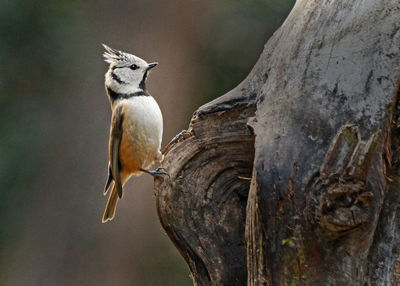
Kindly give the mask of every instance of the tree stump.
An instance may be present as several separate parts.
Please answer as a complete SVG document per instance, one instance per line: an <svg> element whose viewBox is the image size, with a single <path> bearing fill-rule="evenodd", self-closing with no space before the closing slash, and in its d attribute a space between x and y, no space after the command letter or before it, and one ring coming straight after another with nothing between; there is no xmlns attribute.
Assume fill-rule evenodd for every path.
<svg viewBox="0 0 400 286"><path fill-rule="evenodd" d="M268 41L260 58L246 79L235 89L198 109L194 114L187 131L181 133L166 147L163 165L170 176L154 181L158 214L163 227L188 264L195 285L400 285L400 118L399 88L400 82L400 3L396 0L325 0L321 1L299 0L282 26Z"/></svg>

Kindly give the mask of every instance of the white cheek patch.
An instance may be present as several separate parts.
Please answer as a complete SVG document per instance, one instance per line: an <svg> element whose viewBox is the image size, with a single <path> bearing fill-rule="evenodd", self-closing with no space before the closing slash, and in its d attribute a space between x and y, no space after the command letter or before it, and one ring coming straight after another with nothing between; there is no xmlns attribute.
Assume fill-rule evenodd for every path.
<svg viewBox="0 0 400 286"><path fill-rule="evenodd" d="M142 69L134 70L129 69L131 68L115 68L113 72L124 82L128 84L137 85L137 87L142 79L143 75Z"/></svg>
<svg viewBox="0 0 400 286"><path fill-rule="evenodd" d="M115 81L119 84L128 84L128 82L123 81L117 73L113 71L110 72L112 73L110 73L113 80Z"/></svg>
<svg viewBox="0 0 400 286"><path fill-rule="evenodd" d="M136 84L138 87L143 77L143 73L141 71L143 70L137 70L130 72L129 75L132 83Z"/></svg>
<svg viewBox="0 0 400 286"><path fill-rule="evenodd" d="M132 70L129 68L115 68L109 70L106 75L106 86L110 87L114 91L118 93L125 93L123 94L133 93L141 90L140 86L139 86L144 74L143 70Z"/></svg>

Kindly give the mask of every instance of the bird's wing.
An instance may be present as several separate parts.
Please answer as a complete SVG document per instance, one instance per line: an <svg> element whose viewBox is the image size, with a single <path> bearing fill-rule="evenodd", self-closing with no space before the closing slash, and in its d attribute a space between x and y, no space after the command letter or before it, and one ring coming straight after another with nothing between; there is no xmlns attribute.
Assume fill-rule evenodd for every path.
<svg viewBox="0 0 400 286"><path fill-rule="evenodd" d="M122 132L123 134L122 125L124 117L122 106L117 106L113 112L112 119L110 135L110 141L109 143L111 176L113 177L115 186L119 197L122 198L122 187L120 175L120 171L121 166L119 157L120 145L122 138Z"/></svg>

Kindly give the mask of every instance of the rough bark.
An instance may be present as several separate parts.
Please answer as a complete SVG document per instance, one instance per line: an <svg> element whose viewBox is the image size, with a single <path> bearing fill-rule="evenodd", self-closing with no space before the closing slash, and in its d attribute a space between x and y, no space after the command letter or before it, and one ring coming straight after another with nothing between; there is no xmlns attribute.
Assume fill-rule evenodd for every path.
<svg viewBox="0 0 400 286"><path fill-rule="evenodd" d="M246 96L248 90L238 89L231 92L226 101L221 100L219 105L212 104L202 107L195 113L188 130L183 132L175 138L172 146L166 154L163 164L169 175L162 180L156 180L156 188L157 208L160 220L167 233L189 265L195 285L245 285L247 276L246 263L246 244L244 238L247 200L254 156L254 137L246 126L247 118L255 113L254 95L251 99Z"/></svg>
<svg viewBox="0 0 400 286"><path fill-rule="evenodd" d="M156 180L157 211L162 225L189 265L195 285L400 285L400 216L399 212L400 192L400 105L398 101L400 78L400 3L396 0L327 0L321 1L299 0L283 25L267 43L260 58L247 78L236 89L201 107L195 112L188 130L180 134L167 147L163 164L169 175L162 180Z"/></svg>

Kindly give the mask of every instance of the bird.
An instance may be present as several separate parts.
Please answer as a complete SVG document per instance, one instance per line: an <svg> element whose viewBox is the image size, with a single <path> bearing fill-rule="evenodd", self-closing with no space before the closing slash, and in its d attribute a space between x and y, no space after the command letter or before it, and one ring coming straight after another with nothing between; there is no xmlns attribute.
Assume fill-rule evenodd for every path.
<svg viewBox="0 0 400 286"><path fill-rule="evenodd" d="M149 63L135 55L117 50L103 44L105 51L103 55L109 67L105 75L105 89L112 109L109 143L109 153L108 176L104 190L105 196L112 185L111 192L107 202L102 221L104 223L114 218L118 201L122 196L124 184L129 180L132 175L138 176L144 173L159 177L166 174L164 169L149 170L148 168L156 161L161 162L164 157L161 151L161 145L163 129L163 119L161 111L156 101L146 89L146 81L151 69L157 66L157 62Z"/></svg>

